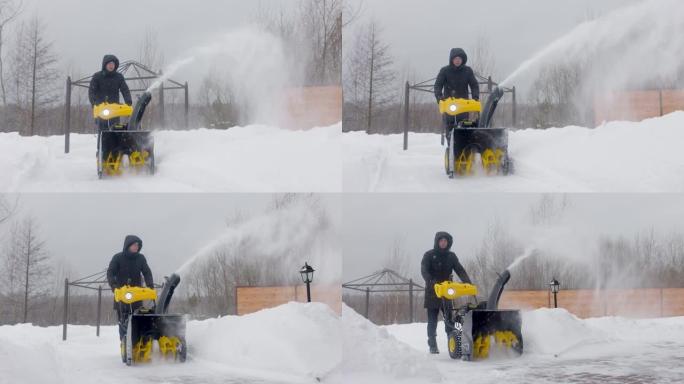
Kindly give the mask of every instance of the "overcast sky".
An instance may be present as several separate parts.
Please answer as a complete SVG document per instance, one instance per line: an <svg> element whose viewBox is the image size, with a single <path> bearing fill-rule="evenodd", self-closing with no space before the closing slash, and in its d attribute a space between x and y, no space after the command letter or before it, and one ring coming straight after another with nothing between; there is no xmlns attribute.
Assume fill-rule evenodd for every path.
<svg viewBox="0 0 684 384"><path fill-rule="evenodd" d="M641 0L584 0L562 1L534 0L502 0L470 1L436 0L346 0L362 9L360 21L375 19L383 29L383 40L391 45L391 53L396 59L396 66L403 74L408 70L416 75L416 80L426 80L435 77L440 67L448 63L449 49L460 46L470 53L479 35L489 39L490 48L495 58L496 69L494 80L499 82L527 58L589 17L596 18L617 8L626 6ZM351 40L347 39L345 43L345 49Z"/></svg>
<svg viewBox="0 0 684 384"><path fill-rule="evenodd" d="M383 263L387 258L394 243L399 239L405 252L412 261L418 277L422 255L433 246L434 236L437 231L447 231L454 236L453 250L462 258L471 258L484 239L488 225L497 220L510 233L525 243L536 242L555 251L575 257L578 252L590 257L595 245L594 240L601 235L622 235L630 239L638 232L652 229L665 235L674 231L684 233L684 196L673 194L583 194L567 195L569 206L560 221L547 228L530 225L530 208L539 202L541 195L533 194L461 194L345 194L343 202L343 280L346 281L369 274L384 267Z"/></svg>
<svg viewBox="0 0 684 384"><path fill-rule="evenodd" d="M137 58L143 37L148 29L157 34L159 49L164 54L166 65L182 56L194 47L208 44L219 35L250 23L260 5L267 8L282 4L284 0L204 0L198 1L176 0L119 0L115 1L97 0L25 0L25 9L23 15L25 19L37 14L45 23L48 40L53 42L62 72L72 68L74 76L87 76L100 69L103 55L109 53L117 54L121 61ZM181 69L174 78L183 81L197 82L203 75L193 74L191 69Z"/></svg>
<svg viewBox="0 0 684 384"><path fill-rule="evenodd" d="M97 272L106 268L113 254L122 251L124 237L128 234L138 235L143 241L143 250L156 279L177 270L183 263L204 246L224 233L227 226L227 220L239 211L242 217L247 219L264 211L272 203L273 195L267 194L26 194L20 196L18 218L27 213L34 216L39 224L39 229L48 250L52 256L67 260L77 275L72 278ZM340 220L336 208L339 202L334 195L319 195L334 220Z"/></svg>

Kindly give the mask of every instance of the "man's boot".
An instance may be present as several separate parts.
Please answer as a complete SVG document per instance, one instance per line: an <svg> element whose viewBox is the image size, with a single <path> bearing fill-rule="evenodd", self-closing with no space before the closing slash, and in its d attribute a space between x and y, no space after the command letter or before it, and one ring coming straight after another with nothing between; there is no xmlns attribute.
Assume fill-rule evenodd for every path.
<svg viewBox="0 0 684 384"><path fill-rule="evenodd" d="M428 340L429 352L432 354L439 354L439 350L437 346L436 339L435 337L430 337Z"/></svg>

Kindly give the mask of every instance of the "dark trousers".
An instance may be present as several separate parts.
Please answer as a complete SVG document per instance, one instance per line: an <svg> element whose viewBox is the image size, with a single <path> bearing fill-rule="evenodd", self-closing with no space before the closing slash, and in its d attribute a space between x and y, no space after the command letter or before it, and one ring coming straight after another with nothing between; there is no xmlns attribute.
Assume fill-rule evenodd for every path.
<svg viewBox="0 0 684 384"><path fill-rule="evenodd" d="M427 333L429 341L436 338L437 323L438 323L440 311L441 311L445 318L449 318L450 316L451 306L450 302L448 302L439 308L426 308L428 321L427 326ZM449 321L445 321L445 331L448 335L452 329L449 324Z"/></svg>

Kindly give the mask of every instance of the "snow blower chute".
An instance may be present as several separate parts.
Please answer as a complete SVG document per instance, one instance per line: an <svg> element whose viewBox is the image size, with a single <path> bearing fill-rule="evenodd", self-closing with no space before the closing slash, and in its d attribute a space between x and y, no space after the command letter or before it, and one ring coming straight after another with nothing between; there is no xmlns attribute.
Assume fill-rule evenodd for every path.
<svg viewBox="0 0 684 384"><path fill-rule="evenodd" d="M448 281L434 285L436 296L442 300L444 319L450 330L448 338L448 348L450 357L454 359L471 360L484 360L494 355L517 356L523 353L523 340L521 332L522 321L519 310L506 310L498 309L498 303L504 287L510 278L510 274L507 269L498 279L490 293L488 301L456 307L455 300L461 297L477 295L477 287L471 284Z"/></svg>
<svg viewBox="0 0 684 384"><path fill-rule="evenodd" d="M97 159L97 170L99 179L105 176L117 176L122 174L124 170L128 169L137 173L144 172L152 175L155 170L153 138L150 131L142 130L142 118L146 108L151 100L150 92L145 92L139 98L134 108L126 104L102 103L93 107L93 117L98 120ZM121 117L128 118L128 123L119 123Z"/></svg>
<svg viewBox="0 0 684 384"><path fill-rule="evenodd" d="M182 362L186 361L187 349L185 338L185 316L178 314L167 314L168 306L174 291L180 280L179 275L173 274L167 277L159 297L155 289L151 288L124 286L114 290L115 301L120 305L127 305L129 315L123 320L126 333L121 342L121 355L123 362L130 365L152 361L153 351L153 341L157 341L159 353L162 358ZM140 306L136 308L136 304L145 301L152 301L153 307Z"/></svg>
<svg viewBox="0 0 684 384"><path fill-rule="evenodd" d="M491 128L491 121L498 102L503 95L503 91L496 86L490 93L483 110L480 101L450 97L439 101L439 110L443 117L443 135L447 140L447 147L445 151L445 172L452 179L455 175L464 176L473 174L476 161L476 155L479 154L482 167L487 174L500 174L507 175L513 172L513 164L508 153L508 132L506 128ZM477 114L477 119L457 119L456 116L466 113ZM456 121L454 125L450 124L451 117Z"/></svg>

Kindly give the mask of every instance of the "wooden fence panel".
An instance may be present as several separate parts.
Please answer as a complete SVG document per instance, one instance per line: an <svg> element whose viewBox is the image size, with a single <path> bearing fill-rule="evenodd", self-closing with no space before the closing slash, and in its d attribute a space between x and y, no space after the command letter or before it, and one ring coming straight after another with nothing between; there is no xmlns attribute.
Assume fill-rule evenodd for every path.
<svg viewBox="0 0 684 384"><path fill-rule="evenodd" d="M602 291L594 290L561 290L558 295L558 306L565 309L581 318L607 316L619 316L637 318L644 318L670 316L684 316L684 288L677 288L659 289L619 289ZM499 307L503 309L533 309L545 307L549 307L549 291L523 291L509 290L503 292ZM553 299L551 295L551 306L553 306Z"/></svg>
<svg viewBox="0 0 684 384"><path fill-rule="evenodd" d="M236 287L236 311L238 315L242 315L255 312L263 309L275 307L293 301L306 302L306 286L302 285L295 286L252 287ZM324 303L328 305L339 314L341 314L341 286L321 285L312 285L311 288L312 301Z"/></svg>

